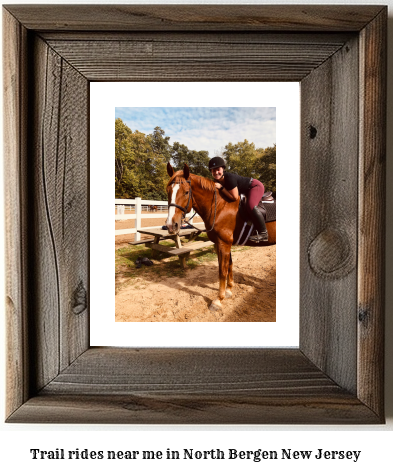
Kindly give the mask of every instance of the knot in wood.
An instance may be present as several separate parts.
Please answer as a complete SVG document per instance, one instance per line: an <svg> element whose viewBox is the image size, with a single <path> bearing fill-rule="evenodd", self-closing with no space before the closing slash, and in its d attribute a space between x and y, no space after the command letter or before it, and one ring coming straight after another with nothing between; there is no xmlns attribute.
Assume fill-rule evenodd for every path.
<svg viewBox="0 0 393 474"><path fill-rule="evenodd" d="M314 273L320 277L331 279L339 279L349 274L355 268L355 263L354 252L351 245L351 241L344 231L333 229L326 229L319 233L316 237L310 244L308 250L309 264Z"/></svg>
<svg viewBox="0 0 393 474"><path fill-rule="evenodd" d="M363 327L363 328L367 328L369 320L371 315L369 310L366 308L364 308L360 307L358 311L358 316L359 324L360 322Z"/></svg>
<svg viewBox="0 0 393 474"><path fill-rule="evenodd" d="M317 135L317 130L314 126L310 125L309 129L310 135L310 139L314 139Z"/></svg>
<svg viewBox="0 0 393 474"><path fill-rule="evenodd" d="M81 313L86 309L87 305L87 295L86 291L82 282L80 282L73 295L73 313L77 315Z"/></svg>

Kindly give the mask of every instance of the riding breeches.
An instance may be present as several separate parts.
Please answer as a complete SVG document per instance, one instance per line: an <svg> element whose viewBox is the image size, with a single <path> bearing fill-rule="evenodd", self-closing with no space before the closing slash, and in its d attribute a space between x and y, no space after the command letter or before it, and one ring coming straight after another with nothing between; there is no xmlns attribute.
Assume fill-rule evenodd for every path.
<svg viewBox="0 0 393 474"><path fill-rule="evenodd" d="M252 211L253 208L258 205L264 193L264 185L259 181L253 178L250 189L248 192L247 206L249 211Z"/></svg>

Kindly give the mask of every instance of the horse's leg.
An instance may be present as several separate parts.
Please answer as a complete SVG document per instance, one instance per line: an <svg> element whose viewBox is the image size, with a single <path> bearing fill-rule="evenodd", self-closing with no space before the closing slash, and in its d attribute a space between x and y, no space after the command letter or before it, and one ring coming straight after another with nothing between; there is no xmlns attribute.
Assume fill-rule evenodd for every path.
<svg viewBox="0 0 393 474"><path fill-rule="evenodd" d="M218 250L219 272L219 293L218 298L213 301L209 309L213 311L222 308L221 302L225 297L226 284L228 273L229 264L230 258L230 246L227 245L221 242L219 242L217 246Z"/></svg>
<svg viewBox="0 0 393 474"><path fill-rule="evenodd" d="M231 253L230 252L229 258L229 262L227 280L227 288L225 294L227 298L232 297L232 292L231 290L234 284L233 275L233 265Z"/></svg>
<svg viewBox="0 0 393 474"><path fill-rule="evenodd" d="M268 232L268 243L271 244L275 244L276 242L276 221L274 221L266 223L266 227Z"/></svg>

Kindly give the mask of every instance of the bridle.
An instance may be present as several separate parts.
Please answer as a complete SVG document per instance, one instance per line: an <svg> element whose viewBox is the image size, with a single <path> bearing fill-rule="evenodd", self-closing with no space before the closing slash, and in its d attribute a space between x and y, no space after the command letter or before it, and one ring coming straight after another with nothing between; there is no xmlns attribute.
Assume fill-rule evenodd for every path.
<svg viewBox="0 0 393 474"><path fill-rule="evenodd" d="M189 196L188 201L185 207L183 207L179 205L174 203L171 203L167 206L169 207L173 206L181 210L183 214L182 215L182 220L183 220L189 225L200 232L200 229L196 227L188 221L191 220L196 214L196 211L194 214L189 220L186 219L186 214L191 211L192 205L192 196L191 179L185 181L189 184ZM213 223L212 227L208 232L212 231L214 228L217 206L217 199L216 188L214 189L215 197L215 207ZM172 184L181 184L181 182L176 182ZM191 206L190 210L188 210L190 203L191 201Z"/></svg>
<svg viewBox="0 0 393 474"><path fill-rule="evenodd" d="M185 207L183 207L179 205L174 203L170 203L169 206L170 207L172 206L178 208L183 212L182 216L182 220L185 220L185 217L188 212L190 212L188 209L191 200L191 205L192 203L192 195L191 180L192 179L188 180L185 182L189 183L189 196L188 201ZM181 184L181 182L175 182L172 184Z"/></svg>

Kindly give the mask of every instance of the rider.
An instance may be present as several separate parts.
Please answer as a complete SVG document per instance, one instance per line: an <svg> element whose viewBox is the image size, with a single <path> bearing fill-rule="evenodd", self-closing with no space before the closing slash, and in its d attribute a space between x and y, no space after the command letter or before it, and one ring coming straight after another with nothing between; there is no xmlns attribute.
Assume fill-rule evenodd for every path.
<svg viewBox="0 0 393 474"><path fill-rule="evenodd" d="M243 194L247 196L247 207L257 232L255 236L252 236L248 239L256 242L267 241L268 235L263 214L258 207L258 205L264 193L264 185L256 179L243 177L233 173L225 172L226 165L223 158L218 156L212 158L209 162L209 168L215 181L216 188L222 191L225 196L232 201L238 200L239 194Z"/></svg>

